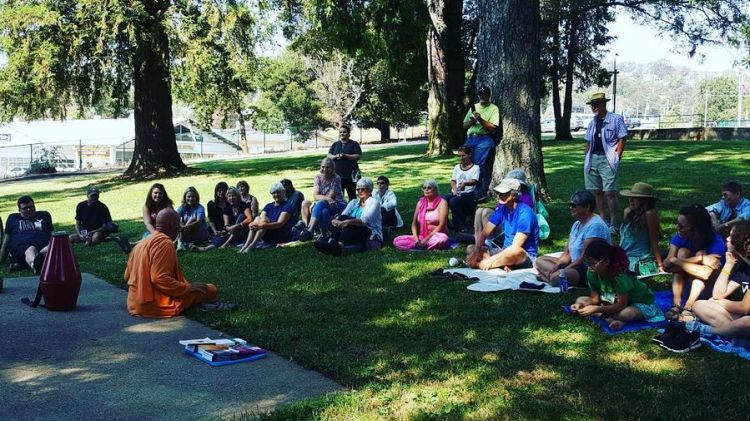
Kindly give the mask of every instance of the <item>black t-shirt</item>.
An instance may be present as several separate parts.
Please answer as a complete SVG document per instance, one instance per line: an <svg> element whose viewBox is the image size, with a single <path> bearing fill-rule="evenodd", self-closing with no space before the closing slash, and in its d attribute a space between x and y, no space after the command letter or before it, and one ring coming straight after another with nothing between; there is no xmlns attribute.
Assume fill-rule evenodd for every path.
<svg viewBox="0 0 750 421"><path fill-rule="evenodd" d="M743 294L747 292L750 287L750 266L743 259L739 258L729 279L735 282L740 284L741 288Z"/></svg>
<svg viewBox="0 0 750 421"><path fill-rule="evenodd" d="M238 205L237 211L235 212L232 206L228 204L223 210L223 215L229 216L229 224L232 225L236 223L239 216L244 214L245 209L249 209L251 207L248 203L240 201Z"/></svg>
<svg viewBox="0 0 750 421"><path fill-rule="evenodd" d="M592 153L594 154L601 155L605 154L602 137L602 131L604 120L597 117L595 117L595 123L596 125L594 137L593 148Z"/></svg>
<svg viewBox="0 0 750 421"><path fill-rule="evenodd" d="M346 154L354 154L361 155L362 153L359 143L353 140L349 140L348 142L344 143L337 141L333 143L329 149L329 154L336 155L341 153ZM352 178L352 170L359 169L358 165L358 161L356 161L345 159L334 159L335 167L335 172L340 176L342 180Z"/></svg>
<svg viewBox="0 0 750 421"><path fill-rule="evenodd" d="M301 206L304 199L304 195L299 191L295 190L287 199L292 211L290 218L295 224L299 220L301 212Z"/></svg>
<svg viewBox="0 0 750 421"><path fill-rule="evenodd" d="M223 209L218 207L216 203L212 200L208 202L207 207L208 219L213 225L217 231L222 231L224 228Z"/></svg>
<svg viewBox="0 0 750 421"><path fill-rule="evenodd" d="M51 216L47 211L37 211L34 217L29 219L22 217L20 213L14 213L9 215L5 226L5 234L10 236L10 245L15 258L19 257L15 253L22 253L30 246L34 246L41 248L47 245L49 241L53 227Z"/></svg>
<svg viewBox="0 0 750 421"><path fill-rule="evenodd" d="M82 228L91 231L101 228L103 225L112 221L110 213L107 206L101 202L97 201L93 206L88 206L88 201L82 201L77 205L76 210L75 220L80 222Z"/></svg>

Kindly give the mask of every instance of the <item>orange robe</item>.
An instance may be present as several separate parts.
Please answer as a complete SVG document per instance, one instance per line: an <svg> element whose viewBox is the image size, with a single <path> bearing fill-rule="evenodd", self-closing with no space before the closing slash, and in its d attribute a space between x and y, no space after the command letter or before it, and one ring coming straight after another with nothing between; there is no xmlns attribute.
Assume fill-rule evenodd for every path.
<svg viewBox="0 0 750 421"><path fill-rule="evenodd" d="M128 285L128 291L127 304L129 313L134 316L158 318L167 318L179 315L185 310L199 303L215 301L217 296L217 288L209 283L207 292L194 291L190 292L191 285L186 280L177 259L176 251L171 239L165 234L157 231L135 246L130 253L124 277Z"/></svg>

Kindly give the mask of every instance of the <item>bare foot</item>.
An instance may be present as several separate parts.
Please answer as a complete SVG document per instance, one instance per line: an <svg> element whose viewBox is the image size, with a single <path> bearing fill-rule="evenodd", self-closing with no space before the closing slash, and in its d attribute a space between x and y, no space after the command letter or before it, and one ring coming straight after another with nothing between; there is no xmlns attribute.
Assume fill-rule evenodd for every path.
<svg viewBox="0 0 750 421"><path fill-rule="evenodd" d="M615 331L617 331L623 328L625 324L623 321L618 320L614 320L610 322L609 327L611 329Z"/></svg>

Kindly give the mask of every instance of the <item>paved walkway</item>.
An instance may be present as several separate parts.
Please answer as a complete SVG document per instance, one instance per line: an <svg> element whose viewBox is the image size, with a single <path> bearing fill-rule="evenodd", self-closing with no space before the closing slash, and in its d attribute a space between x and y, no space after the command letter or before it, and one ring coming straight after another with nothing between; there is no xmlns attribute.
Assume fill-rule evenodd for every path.
<svg viewBox="0 0 750 421"><path fill-rule="evenodd" d="M25 295L33 298L38 280L33 277L5 279L5 288L0 294L0 419L173 419L178 420L211 418L263 412L302 399L340 390L339 385L319 374L305 369L273 354L254 362L214 368L182 353L178 339L218 337L220 333L201 324L183 317L169 320L149 320L130 317L125 308L126 292L85 273L77 310L69 312L50 312L43 308L32 309L19 302Z"/></svg>

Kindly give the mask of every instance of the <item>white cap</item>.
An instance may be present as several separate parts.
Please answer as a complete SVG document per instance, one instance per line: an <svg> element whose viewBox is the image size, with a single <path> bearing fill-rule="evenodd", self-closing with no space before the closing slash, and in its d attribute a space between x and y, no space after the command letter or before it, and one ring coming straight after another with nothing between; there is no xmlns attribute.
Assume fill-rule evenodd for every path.
<svg viewBox="0 0 750 421"><path fill-rule="evenodd" d="M520 181L514 178L504 178L498 185L494 187L494 190L499 193L503 194L513 190L517 191L520 190L521 185Z"/></svg>

